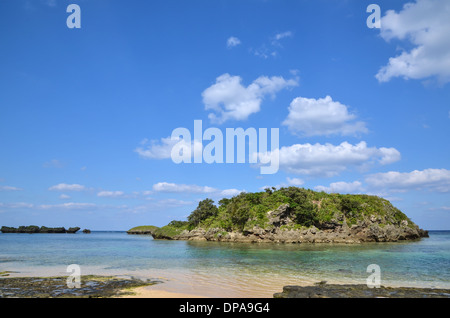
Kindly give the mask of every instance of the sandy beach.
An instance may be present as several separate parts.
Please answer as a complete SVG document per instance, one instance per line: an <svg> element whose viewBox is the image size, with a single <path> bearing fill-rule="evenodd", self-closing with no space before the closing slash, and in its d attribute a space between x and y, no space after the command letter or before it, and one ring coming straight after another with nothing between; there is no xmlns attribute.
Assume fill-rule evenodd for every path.
<svg viewBox="0 0 450 318"><path fill-rule="evenodd" d="M203 296L191 294L180 293L170 292L162 290L156 288L152 288L155 286L146 286L144 287L139 287L132 290L134 294L130 295L119 296L118 298L207 298L207 296Z"/></svg>

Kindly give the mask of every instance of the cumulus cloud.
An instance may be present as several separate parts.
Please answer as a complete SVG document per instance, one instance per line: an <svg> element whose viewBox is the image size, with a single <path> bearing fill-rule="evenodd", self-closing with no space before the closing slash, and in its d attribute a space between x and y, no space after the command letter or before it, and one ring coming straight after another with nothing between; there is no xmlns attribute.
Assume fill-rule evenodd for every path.
<svg viewBox="0 0 450 318"><path fill-rule="evenodd" d="M52 191L82 191L86 189L85 186L77 184L70 184L60 183L62 184L55 185L50 187L49 190Z"/></svg>
<svg viewBox="0 0 450 318"><path fill-rule="evenodd" d="M334 176L350 168L365 168L375 163L383 165L389 164L400 160L400 152L394 148L384 148L368 147L366 143L363 141L355 145L345 142L338 145L328 144L308 144L296 144L275 150L279 152L279 156L280 168L290 173L304 175L327 176L327 177ZM272 154L269 152L265 153L258 153L262 161Z"/></svg>
<svg viewBox="0 0 450 318"><path fill-rule="evenodd" d="M304 181L301 179L297 178L293 178L287 177L287 178L288 185L295 186L300 186L304 184Z"/></svg>
<svg viewBox="0 0 450 318"><path fill-rule="evenodd" d="M227 189L220 191L219 195L222 197L233 197L240 194L244 190L232 189Z"/></svg>
<svg viewBox="0 0 450 318"><path fill-rule="evenodd" d="M363 192L364 190L361 182L357 181L353 181L355 182L339 182L331 183L329 187L323 186L316 186L315 189L317 191L323 191L329 193L338 193L347 194L351 193L354 194Z"/></svg>
<svg viewBox="0 0 450 318"><path fill-rule="evenodd" d="M342 135L354 135L358 133L366 133L367 129L364 122L359 121L355 123L356 115L349 113L347 106L333 100L329 95L324 98L319 99L298 97L293 100L289 107L289 113L282 125L286 125L291 132L302 134L306 136L329 135L337 134Z"/></svg>
<svg viewBox="0 0 450 318"><path fill-rule="evenodd" d="M242 78L238 76L232 76L229 74L223 74L217 78L215 83L202 92L204 106L206 110L212 110L213 112L209 114L210 121L217 123L222 123L228 120L246 120L252 114L259 112L263 99L268 95L274 98L276 93L283 89L299 85L298 81L294 79L287 80L282 77L273 76L273 77L262 76L253 81L248 87L242 85Z"/></svg>
<svg viewBox="0 0 450 318"><path fill-rule="evenodd" d="M384 173L378 173L367 176L365 182L372 187L378 189L388 189L392 191L403 192L410 190L427 190L441 192L450 192L450 170L444 169L427 169L423 170L416 170L409 172L402 172L392 171Z"/></svg>
<svg viewBox="0 0 450 318"><path fill-rule="evenodd" d="M387 41L395 39L411 43L413 47L410 51L404 50L400 55L390 58L388 64L381 68L375 77L381 82L386 82L395 77L402 77L406 79L423 79L431 77L436 77L439 81L444 83L450 81L450 5L450 1L434 0L418 0L414 2L405 4L400 12L396 12L392 10L387 11L381 20L381 37Z"/></svg>
<svg viewBox="0 0 450 318"><path fill-rule="evenodd" d="M117 197L121 197L125 194L124 193L123 191L101 191L97 193L98 198L99 197L110 197L114 198Z"/></svg>
<svg viewBox="0 0 450 318"><path fill-rule="evenodd" d="M191 158L198 151L202 154L203 149L200 141L194 140L190 144L185 140L178 137L175 138L169 137L163 138L159 141L155 140L149 141L148 139L144 139L141 143L141 146L136 148L135 151L137 153L143 158L148 159L170 159L172 150L175 144L179 144L180 148L184 146L187 149L191 148Z"/></svg>
<svg viewBox="0 0 450 318"><path fill-rule="evenodd" d="M170 139L172 138L170 137L166 138L162 138L160 142L155 140L149 141L148 139L144 139L141 143L141 147L136 148L135 151L142 157L149 159L166 159L171 158L171 151L173 147L178 141Z"/></svg>
<svg viewBox="0 0 450 318"><path fill-rule="evenodd" d="M241 42L239 38L232 36L227 39L227 47L230 48L234 47L240 44L241 44Z"/></svg>

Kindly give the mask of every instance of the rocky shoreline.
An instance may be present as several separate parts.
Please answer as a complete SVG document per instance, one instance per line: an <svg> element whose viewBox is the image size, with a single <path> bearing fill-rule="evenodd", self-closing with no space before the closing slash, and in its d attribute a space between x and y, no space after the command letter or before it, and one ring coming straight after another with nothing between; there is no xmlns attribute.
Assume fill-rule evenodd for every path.
<svg viewBox="0 0 450 318"><path fill-rule="evenodd" d="M368 288L367 285L361 284L346 284L342 285L334 284L319 283L313 286L284 286L282 292L273 294L274 298L450 298L450 289L421 288L411 287L392 287Z"/></svg>
<svg viewBox="0 0 450 318"><path fill-rule="evenodd" d="M67 276L57 277L4 277L0 278L0 298L107 298L133 294L131 289L137 287L148 286L158 283L151 281L144 281L133 278L121 278L106 276L85 275L81 277L81 284L80 288L69 288L67 285Z"/></svg>
<svg viewBox="0 0 450 318"><path fill-rule="evenodd" d="M219 228L212 228L206 229L199 227L191 230L171 228L170 231L153 226L142 227L129 230L128 234L143 234L152 235L154 239L204 241L260 243L346 243L350 244L368 242L394 242L420 239L428 236L428 231L421 229L413 223L403 220L396 225L383 223L379 217L372 215L348 227L346 220L334 220L321 224L320 228L315 226L307 228L299 228L294 225L289 205L283 203L277 210L267 212L269 222L267 227L263 228L256 225L251 228L247 228L242 231L229 231Z"/></svg>
<svg viewBox="0 0 450 318"><path fill-rule="evenodd" d="M39 233L69 233L73 234L80 230L80 228L78 227L71 227L68 229L63 228L65 227L56 227L54 228L42 226L40 227L33 225L29 225L31 226L19 226L18 228L3 226L0 229L1 233L24 233L28 234Z"/></svg>

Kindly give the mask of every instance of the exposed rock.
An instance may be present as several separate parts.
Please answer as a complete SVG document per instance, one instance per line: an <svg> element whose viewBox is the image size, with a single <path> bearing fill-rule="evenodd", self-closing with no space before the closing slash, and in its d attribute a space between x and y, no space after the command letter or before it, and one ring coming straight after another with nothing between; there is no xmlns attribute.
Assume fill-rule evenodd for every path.
<svg viewBox="0 0 450 318"><path fill-rule="evenodd" d="M66 231L66 233L70 233L73 234L77 232L77 231L81 229L78 227L72 227L70 228Z"/></svg>
<svg viewBox="0 0 450 318"><path fill-rule="evenodd" d="M186 230L182 232L182 233L172 239L187 240L200 240L204 241L207 240L206 235L207 232L203 229L202 228L198 228L190 231ZM210 235L208 235L208 238L213 239L213 234L212 236L210 232ZM155 235L154 238L156 238Z"/></svg>
<svg viewBox="0 0 450 318"><path fill-rule="evenodd" d="M50 228L43 226L42 226L39 231L39 233L66 233L66 229L63 227Z"/></svg>
<svg viewBox="0 0 450 318"><path fill-rule="evenodd" d="M145 281L131 277L132 278L120 278L118 277L86 275L81 277L80 288L69 288L67 285L67 276L61 277L4 277L0 279L0 298L100 298L121 296L133 293L132 288L153 285L159 282L149 280Z"/></svg>
<svg viewBox="0 0 450 318"><path fill-rule="evenodd" d="M274 293L274 298L381 298L379 297L387 298L450 298L450 290L446 289L421 288L403 287L395 288L391 287L369 288L367 285L361 284L350 285L352 284L342 285L326 284L326 282L321 282L311 286L284 286L282 293Z"/></svg>
<svg viewBox="0 0 450 318"><path fill-rule="evenodd" d="M83 231L82 232L86 234L90 234L91 232L91 230L89 229L83 229Z"/></svg>
<svg viewBox="0 0 450 318"><path fill-rule="evenodd" d="M293 215L291 215L291 210L289 204L282 204L277 209L273 211L269 211L267 214L269 220L269 224L270 224L276 227L281 227L279 226L291 224L293 221Z"/></svg>
<svg viewBox="0 0 450 318"><path fill-rule="evenodd" d="M2 226L0 230L3 233L27 233L31 234L36 233L75 233L81 228L77 227L72 227L67 230L63 227L50 228L48 227L43 226L39 228L40 227L33 225L29 225L31 226L19 226L18 228Z"/></svg>

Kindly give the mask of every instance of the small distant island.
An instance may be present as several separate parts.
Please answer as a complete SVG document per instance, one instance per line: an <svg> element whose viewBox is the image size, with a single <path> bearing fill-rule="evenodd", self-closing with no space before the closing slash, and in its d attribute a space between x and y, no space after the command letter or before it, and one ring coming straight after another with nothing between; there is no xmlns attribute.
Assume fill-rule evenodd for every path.
<svg viewBox="0 0 450 318"><path fill-rule="evenodd" d="M80 230L80 228L78 227L71 227L67 230L63 227L56 227L54 228L42 226L41 227L33 225L29 225L31 226L20 226L17 228L12 227L2 226L0 230L3 233L26 233L30 234L37 233L69 233L73 234Z"/></svg>
<svg viewBox="0 0 450 318"><path fill-rule="evenodd" d="M150 226L138 226L127 231L128 234L143 234L152 235L154 239L218 241L233 242L318 243L350 243L373 242L393 242L407 240L412 240L428 237L428 231L421 229L402 212L391 204L388 200L376 196L368 195L332 194L295 187L285 187L278 189L268 188L261 192L253 193L242 193L230 199L226 198L220 200L217 207L212 199L206 199L200 202L197 207L188 217L188 221L173 221L164 227Z"/></svg>

